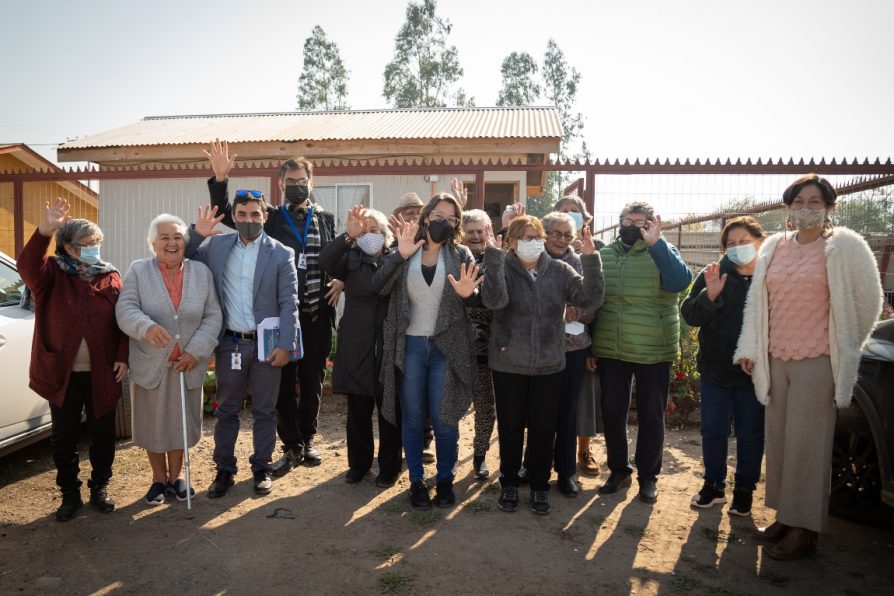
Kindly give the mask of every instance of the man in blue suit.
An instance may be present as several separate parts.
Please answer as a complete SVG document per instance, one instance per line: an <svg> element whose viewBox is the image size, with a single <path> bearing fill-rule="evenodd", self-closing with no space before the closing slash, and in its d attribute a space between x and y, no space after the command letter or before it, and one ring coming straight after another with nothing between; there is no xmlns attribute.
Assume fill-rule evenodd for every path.
<svg viewBox="0 0 894 596"><path fill-rule="evenodd" d="M215 498L224 496L232 485L237 468L234 450L239 428L239 417L247 387L251 384L254 452L249 459L254 478L254 491L265 496L272 488L270 460L276 444L276 407L282 367L289 363L298 341L297 275L293 250L268 236L263 229L267 216L266 202L262 192L239 190L233 200L233 217L237 234L214 235L213 228L220 219L210 207L200 208L196 224L185 253L187 257L202 262L211 270L224 316L224 324L216 354L217 393L219 405L216 415L214 459L218 473L208 490L208 497ZM279 317L280 327L279 342L265 362L258 358L258 325L267 317Z"/></svg>

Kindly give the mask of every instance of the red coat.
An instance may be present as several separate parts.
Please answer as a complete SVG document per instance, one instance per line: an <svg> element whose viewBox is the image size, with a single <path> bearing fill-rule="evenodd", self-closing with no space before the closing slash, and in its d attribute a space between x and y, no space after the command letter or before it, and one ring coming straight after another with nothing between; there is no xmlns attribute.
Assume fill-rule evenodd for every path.
<svg viewBox="0 0 894 596"><path fill-rule="evenodd" d="M56 406L63 404L73 363L82 339L86 340L90 358L92 400L94 417L98 418L114 410L122 394L121 382L115 381L114 362L128 363L128 337L118 329L115 316L115 307L122 285L118 272L97 275L89 283L65 272L46 253L51 240L36 230L23 249L17 261L18 272L34 295L35 322L29 372L30 388Z"/></svg>

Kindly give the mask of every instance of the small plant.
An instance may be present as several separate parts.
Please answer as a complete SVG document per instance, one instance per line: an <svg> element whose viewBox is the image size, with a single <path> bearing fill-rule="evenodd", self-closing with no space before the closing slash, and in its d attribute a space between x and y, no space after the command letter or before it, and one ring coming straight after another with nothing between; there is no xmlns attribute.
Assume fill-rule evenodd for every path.
<svg viewBox="0 0 894 596"><path fill-rule="evenodd" d="M401 502L392 501L384 504L379 508L382 512L393 515L398 515L409 512L409 508L405 503Z"/></svg>
<svg viewBox="0 0 894 596"><path fill-rule="evenodd" d="M475 500L464 505L464 509L474 514L489 512L493 511L493 505L487 501Z"/></svg>
<svg viewBox="0 0 894 596"><path fill-rule="evenodd" d="M379 578L377 582L380 590L382 594L395 593L407 587L412 580L410 577L393 571L383 573Z"/></svg>
<svg viewBox="0 0 894 596"><path fill-rule="evenodd" d="M734 532L727 533L727 532L723 530L704 527L706 528L702 528L702 533L709 541L717 543L742 543L743 541L741 537Z"/></svg>
<svg viewBox="0 0 894 596"><path fill-rule="evenodd" d="M402 554L401 548L393 545L385 545L377 549L370 551L371 554L378 559L384 561L389 561Z"/></svg>
<svg viewBox="0 0 894 596"><path fill-rule="evenodd" d="M697 330L681 324L680 354L674 363L670 382L669 399L666 415L673 426L682 427L688 423L692 413L700 408L700 377L696 363L696 357L698 350Z"/></svg>
<svg viewBox="0 0 894 596"><path fill-rule="evenodd" d="M647 527L628 525L624 527L624 532L629 535L642 537L646 537L649 533L649 531Z"/></svg>
<svg viewBox="0 0 894 596"><path fill-rule="evenodd" d="M441 516L440 513L433 511L413 511L408 518L417 526L423 526L430 525L440 520Z"/></svg>
<svg viewBox="0 0 894 596"><path fill-rule="evenodd" d="M681 591L688 592L700 587L703 583L696 578L680 575L674 577L671 581L671 588L676 591Z"/></svg>
<svg viewBox="0 0 894 596"><path fill-rule="evenodd" d="M482 486L482 492L486 493L498 491L500 487L499 483L491 482L485 482Z"/></svg>

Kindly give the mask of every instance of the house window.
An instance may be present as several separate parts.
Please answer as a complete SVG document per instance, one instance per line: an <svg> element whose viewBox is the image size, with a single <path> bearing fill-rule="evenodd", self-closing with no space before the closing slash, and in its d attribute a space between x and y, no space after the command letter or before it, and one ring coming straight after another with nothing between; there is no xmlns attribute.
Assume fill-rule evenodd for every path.
<svg viewBox="0 0 894 596"><path fill-rule="evenodd" d="M368 183L360 183L358 184L343 184L314 186L313 193L315 201L322 205L324 209L334 214L337 234L343 232L346 226L348 210L359 203L367 207L371 206L372 186Z"/></svg>

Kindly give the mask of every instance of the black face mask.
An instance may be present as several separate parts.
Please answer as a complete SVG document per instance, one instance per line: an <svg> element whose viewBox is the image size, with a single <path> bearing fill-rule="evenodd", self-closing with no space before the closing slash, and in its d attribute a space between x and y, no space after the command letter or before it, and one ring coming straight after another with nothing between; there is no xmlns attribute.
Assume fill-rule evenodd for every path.
<svg viewBox="0 0 894 596"><path fill-rule="evenodd" d="M621 226L619 232L619 236L624 243L632 246L638 240L642 239L642 235L639 228L632 226Z"/></svg>
<svg viewBox="0 0 894 596"><path fill-rule="evenodd" d="M453 235L454 231L447 221L443 220L435 220L428 223L428 234L432 241L438 243L442 243L448 240Z"/></svg>
<svg viewBox="0 0 894 596"><path fill-rule="evenodd" d="M309 187L306 185L297 185L293 186L285 186L285 199L289 202L295 204L300 204L307 200L309 196Z"/></svg>

